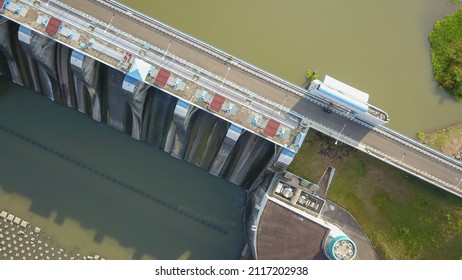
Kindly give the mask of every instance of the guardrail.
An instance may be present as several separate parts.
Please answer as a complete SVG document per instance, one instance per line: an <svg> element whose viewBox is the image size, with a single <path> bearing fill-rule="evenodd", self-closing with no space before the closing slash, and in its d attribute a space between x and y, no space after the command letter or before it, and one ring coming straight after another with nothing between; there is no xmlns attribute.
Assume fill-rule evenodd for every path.
<svg viewBox="0 0 462 280"><path fill-rule="evenodd" d="M281 88L298 95L303 96L306 90L296 85L282 79L274 75L244 61L236 57L232 56L233 58L230 62L229 59L231 55L204 42L185 33L165 24L150 17L138 11L134 11L133 9L113 0L94 0L97 2L115 9L132 18L139 21L142 19L149 24L155 24L158 30L166 34L171 36L210 54L211 55L224 61L228 61L235 66ZM136 19L135 15L140 17ZM193 41L195 45L191 43Z"/></svg>
<svg viewBox="0 0 462 280"><path fill-rule="evenodd" d="M249 64L237 58L229 59L230 55L204 42L182 32L174 28L164 24L140 12L134 10L116 1L110 0L94 0L97 2L121 13L127 16L159 31L169 36L189 45L218 59L228 63L246 72L258 77L283 89L291 92L299 96L305 96L305 90L279 78L267 72ZM257 99L261 102L268 104L280 110L298 117L300 116L292 113L289 108L285 107L237 85L229 81L225 81L224 84L246 94L254 101ZM203 73L221 82L222 78L195 65L193 66L202 73ZM297 88L298 92L283 85L284 84L293 88ZM140 44L143 45L147 43L137 39ZM164 54L173 58L173 55L167 54L165 51ZM131 35L124 33L127 36L132 37ZM179 58L174 58L176 60L182 60ZM255 71L253 73L251 69Z"/></svg>
<svg viewBox="0 0 462 280"><path fill-rule="evenodd" d="M399 160L388 155L380 151L370 147L368 147L366 151L368 154L373 156L394 166L406 172L411 173L415 176L436 186L438 186L444 190L449 192L459 197L462 197L462 193L458 186L449 183L426 172L416 168Z"/></svg>
<svg viewBox="0 0 462 280"><path fill-rule="evenodd" d="M286 119L272 113L276 110L290 112L289 108L283 108L281 105L274 102L228 81L225 81L220 77L169 53L147 43L119 29L113 34L118 37L122 37L127 38L126 45L122 46L116 44L115 39L110 42L106 41L106 44L115 46L123 49L127 47L131 44L131 49L139 50L148 44L150 50L161 55L165 58L170 58L169 62L176 64L177 67L190 72L190 76L196 75L200 72L201 79L208 80L209 85L216 85L212 88L202 83L199 83L202 86L213 92L223 94L222 92L217 92L216 87L223 82L222 90L227 90L232 91L226 95L230 98L229 94L240 96L251 103L255 102L267 111L259 113L268 117L276 119L280 122L292 128L298 126L293 119ZM58 1L51 0L48 4L52 4L74 14L83 19L90 20L91 24L99 26L108 32L113 32L113 27L95 18L93 18ZM124 9L115 9L129 16L135 19L135 14L127 7L121 5ZM257 110L231 97L230 99L235 102L252 110ZM148 60L158 66L169 68L172 72L176 73L173 69L154 61ZM199 81L193 81L191 78L180 73L177 73L180 76L196 83ZM111 8L107 3L108 1L95 0ZM138 50L134 55L142 59L146 60L146 56L142 57L136 54ZM239 92L245 93L241 95Z"/></svg>
<svg viewBox="0 0 462 280"><path fill-rule="evenodd" d="M381 127L379 128L374 128L374 130L389 138L401 143L406 146L414 149L432 158L455 168L462 171L462 162L457 160L454 158L433 149L428 146L421 143L415 140L401 134L386 127Z"/></svg>
<svg viewBox="0 0 462 280"><path fill-rule="evenodd" d="M234 57L231 61L229 60L230 54L229 54L193 37L137 11L134 11L130 8L114 0L94 0L109 7L116 8L116 10L146 24L151 25L160 31L182 41L223 61L227 61L234 66L265 81L277 86L287 91L318 104L323 105L322 101L316 100L307 96L305 89L284 80L253 65ZM456 168L462 171L462 163L453 158L435 150L423 144L386 127L374 127L369 125L350 116L344 115L344 116L373 130L387 137L421 153L442 163ZM255 95L258 99L275 107L280 105L265 99L245 89L240 88L240 90L245 92L250 96ZM307 117L282 106L279 108L303 120ZM237 84L232 87L239 87ZM141 21L140 18L144 19Z"/></svg>
<svg viewBox="0 0 462 280"><path fill-rule="evenodd" d="M462 192L457 186L447 182L430 174L429 173L414 167L388 155L372 147L366 145L354 139L340 133L326 126L314 121L310 120L310 126L319 131L327 135L334 136L339 140L351 146L369 154L398 168L406 172L411 173L423 180L440 187L441 188L448 191L457 196L462 197Z"/></svg>

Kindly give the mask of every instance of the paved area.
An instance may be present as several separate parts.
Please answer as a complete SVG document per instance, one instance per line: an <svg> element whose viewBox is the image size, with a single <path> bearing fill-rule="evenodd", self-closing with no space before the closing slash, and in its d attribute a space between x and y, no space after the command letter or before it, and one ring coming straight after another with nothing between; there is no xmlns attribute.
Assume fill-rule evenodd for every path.
<svg viewBox="0 0 462 280"><path fill-rule="evenodd" d="M39 227L35 226L15 215L6 211L0 211L0 259L5 260L104 260L100 255L82 255L77 252L70 252L60 247Z"/></svg>
<svg viewBox="0 0 462 280"><path fill-rule="evenodd" d="M362 229L359 224L349 212L343 208L332 202L326 199L326 204L324 205L323 210L321 214L322 219L326 220L332 223L339 225L346 234L353 240L354 240L358 248L358 253L357 258L363 260L375 260L379 259L377 254L366 234Z"/></svg>
<svg viewBox="0 0 462 280"><path fill-rule="evenodd" d="M325 227L301 216L287 208L279 205L273 201L269 200L266 205L260 221L257 239L257 251L259 259L284 260L304 259L311 260L326 260L327 258L324 252L323 244L329 232Z"/></svg>

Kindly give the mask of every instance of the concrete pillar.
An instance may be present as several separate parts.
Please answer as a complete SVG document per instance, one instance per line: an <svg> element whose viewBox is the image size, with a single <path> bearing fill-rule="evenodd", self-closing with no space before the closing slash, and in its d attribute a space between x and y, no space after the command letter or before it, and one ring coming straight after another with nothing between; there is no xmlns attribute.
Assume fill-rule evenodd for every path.
<svg viewBox="0 0 462 280"><path fill-rule="evenodd" d="M100 63L93 59L75 50L73 50L70 58L71 68L74 74L75 80L75 86L77 109L83 113L91 112L93 119L99 122L101 121L101 102L100 93L97 89L98 87L99 69ZM86 108L85 97L86 91L88 91L90 100L91 108Z"/></svg>
<svg viewBox="0 0 462 280"><path fill-rule="evenodd" d="M56 50L55 41L54 41L31 30L23 26L20 26L18 34L19 41L25 53L29 55L38 61L44 68L51 78L57 80L56 59Z"/></svg>
<svg viewBox="0 0 462 280"><path fill-rule="evenodd" d="M125 76L122 72L111 68L109 71L109 85L109 125L121 131L127 132L127 125L126 120L131 117L132 121L131 128L132 126L131 133L132 137L138 140L140 139L143 108L147 90L149 86L143 82L138 81L129 76ZM127 111L127 107L131 109ZM131 116L126 115L131 113Z"/></svg>
<svg viewBox="0 0 462 280"><path fill-rule="evenodd" d="M238 139L242 133L243 129L237 125L231 124L223 141L221 145L220 149L213 162L209 170L210 173L216 176L221 176L223 171L223 167L228 157L235 145Z"/></svg>
<svg viewBox="0 0 462 280"><path fill-rule="evenodd" d="M42 85L40 71L38 70L43 68L35 62L33 58L26 54L25 55L25 60L27 64L28 65L25 66L29 68L30 80L29 87L33 88L36 92L41 92L46 93L46 90L42 89ZM49 99L54 99L52 92L51 93L51 98ZM46 74L47 78L48 80L48 74L47 76ZM23 76L24 78L24 74L23 72Z"/></svg>
<svg viewBox="0 0 462 280"><path fill-rule="evenodd" d="M49 80L52 86L52 90L54 98L53 100L58 101L61 103L68 103L65 99L67 97L62 97L59 89L57 72L56 63L56 42L29 29L21 25L18 32L18 38L22 48L26 54L34 58L46 72L50 79Z"/></svg>
<svg viewBox="0 0 462 280"><path fill-rule="evenodd" d="M55 97L53 89L53 85L51 80L48 74L44 68L40 66L38 68L38 79L40 79L43 89L45 96L54 101L55 101Z"/></svg>
<svg viewBox="0 0 462 280"><path fill-rule="evenodd" d="M190 119L192 115L198 108L194 106L192 106L188 103L179 99L175 108L171 130L169 132L169 137L167 137L167 140L170 145L166 145L166 150L169 149L170 154L175 157L182 159L184 156L186 145L186 131L189 125Z"/></svg>
<svg viewBox="0 0 462 280"><path fill-rule="evenodd" d="M241 149L232 153L238 153L234 156L236 157L234 161L229 163L228 164L227 168L230 169L230 173L226 176L229 181L240 186L243 182L244 178L248 175L251 170L256 158L262 151L262 142L260 137L253 134L249 134L247 138L243 138L239 141L243 141Z"/></svg>
<svg viewBox="0 0 462 280"><path fill-rule="evenodd" d="M296 154L301 147L309 129L309 127L307 127L296 136L294 143L291 149L281 147L276 150L274 159L272 164L270 165L269 169L275 172L281 172L285 170L289 166L293 160Z"/></svg>
<svg viewBox="0 0 462 280"><path fill-rule="evenodd" d="M69 107L76 108L76 100L74 82L73 75L70 69L70 54L72 50L65 45L57 44L57 65L56 63L57 70L57 74L59 85L60 91L63 97L65 104Z"/></svg>
<svg viewBox="0 0 462 280"><path fill-rule="evenodd" d="M16 58L14 57L13 50L9 34L9 25L11 23L7 20L0 24L0 51L5 55L11 77L14 83L21 85L24 85L19 66L18 66ZM3 21L4 18L0 16L0 20Z"/></svg>
<svg viewBox="0 0 462 280"><path fill-rule="evenodd" d="M275 150L276 158L276 159L269 169L275 172L281 172L285 170L291 163L295 157L296 153L286 148L281 148Z"/></svg>
<svg viewBox="0 0 462 280"><path fill-rule="evenodd" d="M122 86L122 88L129 92L127 101L130 106L132 115L132 137L140 141L142 122L142 117L144 105L145 98L149 85L139 81L129 76L125 76Z"/></svg>

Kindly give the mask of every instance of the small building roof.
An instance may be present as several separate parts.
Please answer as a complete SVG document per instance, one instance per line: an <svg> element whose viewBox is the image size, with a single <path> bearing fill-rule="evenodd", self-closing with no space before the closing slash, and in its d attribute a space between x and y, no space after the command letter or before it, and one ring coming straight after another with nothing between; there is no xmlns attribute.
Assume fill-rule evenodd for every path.
<svg viewBox="0 0 462 280"><path fill-rule="evenodd" d="M149 73L150 69L151 69L151 65L147 63L142 60L135 58L133 63L127 75L139 81L144 82L145 79Z"/></svg>
<svg viewBox="0 0 462 280"><path fill-rule="evenodd" d="M219 112L220 111L222 107L224 102L225 102L225 98L222 96L218 94L215 94L209 107L212 111L217 112Z"/></svg>
<svg viewBox="0 0 462 280"><path fill-rule="evenodd" d="M280 123L270 118L266 125L264 129L263 133L268 136L273 137L275 136L278 129L280 125Z"/></svg>
<svg viewBox="0 0 462 280"><path fill-rule="evenodd" d="M256 244L257 248L258 259L262 259L299 260L303 259L310 260L322 260L327 259L324 250L324 243L329 233L329 229L286 208L270 200L268 200L262 214L258 228Z"/></svg>
<svg viewBox="0 0 462 280"><path fill-rule="evenodd" d="M62 21L54 17L51 17L46 27L46 30L45 30L48 34L52 36L56 36L60 27L62 23Z"/></svg>
<svg viewBox="0 0 462 280"><path fill-rule="evenodd" d="M167 70L163 68L162 68L159 70L154 82L155 84L161 87L164 87L167 82L169 77L170 77L171 73Z"/></svg>

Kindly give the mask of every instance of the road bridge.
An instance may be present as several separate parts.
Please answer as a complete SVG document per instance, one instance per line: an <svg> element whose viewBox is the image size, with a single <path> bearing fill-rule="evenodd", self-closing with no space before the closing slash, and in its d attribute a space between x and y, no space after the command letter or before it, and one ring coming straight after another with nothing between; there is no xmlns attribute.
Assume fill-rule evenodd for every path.
<svg viewBox="0 0 462 280"><path fill-rule="evenodd" d="M288 155L292 158L300 147L308 128L313 128L401 169L462 198L462 163L381 125L388 121L387 117L365 120L350 109L333 103L333 114L328 114L321 109L330 102L314 94L317 88L307 90L279 78L177 30L114 1L99 0L79 1L2 0L2 13L4 17L121 71L133 80L134 64L146 70L138 80L150 85L158 87L186 102L194 105L285 148ZM371 105L364 113L369 118L371 109L381 111Z"/></svg>

